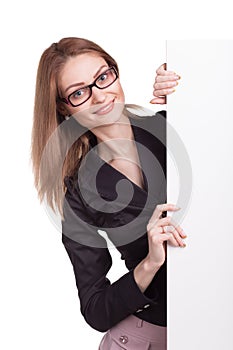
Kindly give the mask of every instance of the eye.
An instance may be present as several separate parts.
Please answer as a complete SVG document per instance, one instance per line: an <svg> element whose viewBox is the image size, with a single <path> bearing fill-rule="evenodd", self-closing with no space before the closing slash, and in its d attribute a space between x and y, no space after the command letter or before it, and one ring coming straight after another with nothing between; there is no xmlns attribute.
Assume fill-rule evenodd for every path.
<svg viewBox="0 0 233 350"><path fill-rule="evenodd" d="M82 102L89 98L91 90L90 91L89 87L83 87L78 90L74 91L69 97L69 101L74 105L79 105L77 104L84 103Z"/></svg>
<svg viewBox="0 0 233 350"><path fill-rule="evenodd" d="M79 99L85 94L85 90L84 89L80 89L76 91L72 94L72 98L75 99Z"/></svg>
<svg viewBox="0 0 233 350"><path fill-rule="evenodd" d="M99 83L103 82L108 79L108 72L104 72L106 73L101 74L98 79L98 82L101 82Z"/></svg>

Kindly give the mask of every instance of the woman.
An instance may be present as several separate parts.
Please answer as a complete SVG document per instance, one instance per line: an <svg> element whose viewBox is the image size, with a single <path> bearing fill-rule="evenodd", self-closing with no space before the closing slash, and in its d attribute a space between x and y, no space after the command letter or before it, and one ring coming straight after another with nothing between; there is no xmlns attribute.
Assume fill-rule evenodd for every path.
<svg viewBox="0 0 233 350"><path fill-rule="evenodd" d="M132 105L130 111L125 104L123 88L120 83L118 66L114 59L95 43L81 38L65 38L52 45L43 53L38 67L32 140L32 156L36 185L41 201L44 197L53 209L58 208L62 216L62 240L73 265L81 306L81 311L89 325L101 332L107 332L101 342L99 349L166 349L166 241L177 247L184 247L184 234L181 227L172 222L170 217L166 217L166 212L179 210L175 205L165 203L166 199L166 120L164 111L153 116L143 117L137 116L140 111ZM158 69L154 89L155 98L150 102L155 103L165 103L165 96L173 92L179 78L175 73L165 71L164 65ZM129 271L112 285L106 276L112 263L107 244L108 238L117 247ZM104 237L99 229L106 231L108 237Z"/></svg>

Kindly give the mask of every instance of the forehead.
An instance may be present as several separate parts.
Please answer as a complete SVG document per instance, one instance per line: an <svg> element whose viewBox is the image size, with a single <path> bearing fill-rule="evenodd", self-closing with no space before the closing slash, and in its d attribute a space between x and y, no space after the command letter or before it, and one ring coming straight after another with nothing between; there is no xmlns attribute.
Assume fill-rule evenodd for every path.
<svg viewBox="0 0 233 350"><path fill-rule="evenodd" d="M86 53L74 57L70 57L65 64L59 76L59 84L63 90L68 86L75 83L79 83L83 82L88 84L92 82L94 76L100 67L103 66L108 67L106 61L101 57L96 54L92 53Z"/></svg>

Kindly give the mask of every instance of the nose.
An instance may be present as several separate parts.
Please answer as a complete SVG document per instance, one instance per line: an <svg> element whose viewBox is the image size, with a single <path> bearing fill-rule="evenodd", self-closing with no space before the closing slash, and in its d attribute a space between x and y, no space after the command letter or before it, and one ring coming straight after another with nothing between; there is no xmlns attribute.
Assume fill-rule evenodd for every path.
<svg viewBox="0 0 233 350"><path fill-rule="evenodd" d="M106 97L106 95L105 91L94 86L92 89L92 101L94 104L103 103L105 101Z"/></svg>

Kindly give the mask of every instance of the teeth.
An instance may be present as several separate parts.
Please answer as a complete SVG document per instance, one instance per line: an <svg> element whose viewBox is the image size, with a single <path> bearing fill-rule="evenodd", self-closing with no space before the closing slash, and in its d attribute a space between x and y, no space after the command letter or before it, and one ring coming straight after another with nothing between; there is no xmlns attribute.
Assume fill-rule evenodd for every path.
<svg viewBox="0 0 233 350"><path fill-rule="evenodd" d="M111 106L112 102L109 103L109 104L102 108L97 111L97 113L99 113L107 111Z"/></svg>
<svg viewBox="0 0 233 350"><path fill-rule="evenodd" d="M106 107L101 110L103 111L107 110L110 106L111 105L107 105Z"/></svg>

